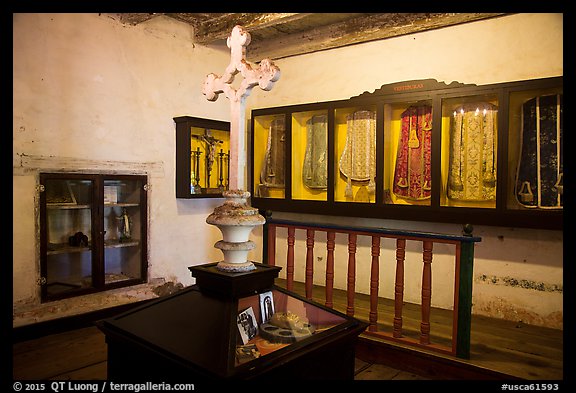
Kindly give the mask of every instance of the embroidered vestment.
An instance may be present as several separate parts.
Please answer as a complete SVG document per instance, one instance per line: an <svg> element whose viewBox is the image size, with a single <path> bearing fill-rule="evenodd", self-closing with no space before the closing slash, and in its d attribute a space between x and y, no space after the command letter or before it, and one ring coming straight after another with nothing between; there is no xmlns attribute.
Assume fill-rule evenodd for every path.
<svg viewBox="0 0 576 393"><path fill-rule="evenodd" d="M398 145L394 176L393 192L396 196L407 199L418 200L430 198L431 192L431 151L432 107L428 105L422 105L418 106L412 106L405 110L401 115L401 127Z"/></svg>
<svg viewBox="0 0 576 393"><path fill-rule="evenodd" d="M284 116L274 119L270 124L264 161L260 176L260 184L267 187L276 188L285 188L285 182L285 125Z"/></svg>
<svg viewBox="0 0 576 393"><path fill-rule="evenodd" d="M346 195L351 196L352 188L351 181L364 182L369 181L368 190L372 195L375 190L375 183L374 178L376 174L375 166L376 144L376 113L373 111L363 110L359 110L347 116L347 126L346 143L339 161L339 170L347 179Z"/></svg>
<svg viewBox="0 0 576 393"><path fill-rule="evenodd" d="M563 205L563 146L562 142L563 120L562 110L563 106L563 94L558 94L535 97L525 102L522 106L521 133L521 146L516 181L516 196L518 203L526 207L548 209L561 209Z"/></svg>
<svg viewBox="0 0 576 393"><path fill-rule="evenodd" d="M481 102L465 104L455 109L451 118L449 165L447 195L450 199L466 201L488 201L495 200L496 192L496 151L497 107L491 103Z"/></svg>
<svg viewBox="0 0 576 393"><path fill-rule="evenodd" d="M308 120L306 124L306 147L302 173L303 183L306 187L313 189L327 189L327 115L315 115Z"/></svg>

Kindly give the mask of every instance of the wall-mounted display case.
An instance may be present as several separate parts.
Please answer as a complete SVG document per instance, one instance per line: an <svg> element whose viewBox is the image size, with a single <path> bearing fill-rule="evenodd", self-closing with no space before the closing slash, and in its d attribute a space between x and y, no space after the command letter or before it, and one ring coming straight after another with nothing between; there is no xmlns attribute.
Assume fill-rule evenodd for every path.
<svg viewBox="0 0 576 393"><path fill-rule="evenodd" d="M229 122L185 116L173 118L176 124L176 198L197 198L222 197L222 192L229 189L230 128Z"/></svg>
<svg viewBox="0 0 576 393"><path fill-rule="evenodd" d="M263 210L454 223L559 229L563 228L563 77L548 78L486 85L438 82L432 79L408 81L385 85L373 92L343 100L252 110L250 184L253 194L251 204Z"/></svg>
<svg viewBox="0 0 576 393"><path fill-rule="evenodd" d="M147 178L142 175L113 175L50 173L40 173L40 205L41 297L43 301L52 300L142 283L147 280L147 194L146 190Z"/></svg>

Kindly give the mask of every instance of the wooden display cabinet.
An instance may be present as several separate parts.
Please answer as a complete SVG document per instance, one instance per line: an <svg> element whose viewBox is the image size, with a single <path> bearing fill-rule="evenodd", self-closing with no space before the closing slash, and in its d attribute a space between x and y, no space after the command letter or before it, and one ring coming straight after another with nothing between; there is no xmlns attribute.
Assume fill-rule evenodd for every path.
<svg viewBox="0 0 576 393"><path fill-rule="evenodd" d="M222 121L187 116L173 117L176 124L176 198L222 198L222 192L229 189L230 128L230 123Z"/></svg>
<svg viewBox="0 0 576 393"><path fill-rule="evenodd" d="M484 85L440 82L430 79L393 83L349 99L252 110L251 121L249 179L253 206L263 210L375 218L549 229L563 229L563 77L548 78ZM326 174L325 187L319 187L318 173ZM279 133L276 119L280 119L283 127ZM277 181L280 173L283 181Z"/></svg>
<svg viewBox="0 0 576 393"><path fill-rule="evenodd" d="M48 301L142 283L147 281L147 177L143 175L108 175L94 174L40 173L40 222L41 300Z"/></svg>

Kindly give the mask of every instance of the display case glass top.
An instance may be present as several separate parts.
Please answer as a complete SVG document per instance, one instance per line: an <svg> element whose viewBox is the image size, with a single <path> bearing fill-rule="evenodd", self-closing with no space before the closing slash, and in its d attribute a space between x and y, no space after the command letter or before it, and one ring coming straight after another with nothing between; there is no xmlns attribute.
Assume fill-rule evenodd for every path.
<svg viewBox="0 0 576 393"><path fill-rule="evenodd" d="M152 378L181 378L185 376L200 379L265 379L285 377L302 379L313 378L354 379L354 347L357 336L369 325L272 284L280 268L254 262L256 271L234 273L217 271L216 263L189 267L197 283L172 295L151 302L136 309L102 321L98 325L105 333L112 354L109 359L109 378L120 378L130 373L127 364Z"/></svg>
<svg viewBox="0 0 576 393"><path fill-rule="evenodd" d="M319 307L278 289L273 289L248 297L240 298L238 302L238 315L237 319L238 337L236 344L235 365L239 366L259 358L267 356L279 350L312 337L330 329L335 328L348 322L345 317Z"/></svg>

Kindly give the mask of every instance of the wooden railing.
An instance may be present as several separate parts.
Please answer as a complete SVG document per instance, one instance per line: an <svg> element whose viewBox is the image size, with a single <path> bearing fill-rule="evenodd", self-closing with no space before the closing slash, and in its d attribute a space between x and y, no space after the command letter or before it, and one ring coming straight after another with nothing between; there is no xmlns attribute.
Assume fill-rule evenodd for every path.
<svg viewBox="0 0 576 393"><path fill-rule="evenodd" d="M305 287L305 297L311 300L314 280L314 248L317 231L326 233L325 305L333 309L334 275L334 255L336 234L348 234L347 295L346 315L355 316L356 274L356 253L359 235L371 237L371 268L370 273L368 327L365 334L444 353L466 359L470 358L470 340L472 293L472 278L475 243L482 239L472 236L472 227L465 224L462 235L439 234L414 231L364 227L347 227L328 224L306 223L272 218L269 214L264 231L264 262L272 265L276 265L276 229L280 227L287 228L286 287L289 291L294 289L294 251L296 230L306 230ZM455 245L454 265L454 290L451 341L450 345L440 344L431 342L431 331L430 318L432 291L432 271L433 249L435 243L446 243ZM419 339L407 337L403 334L404 279L404 265L407 241L422 242L421 317ZM379 284L379 271L381 262L380 257L380 238L396 238L394 297L394 312L391 332L380 330L378 318Z"/></svg>

